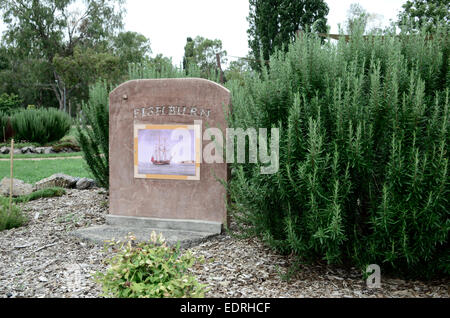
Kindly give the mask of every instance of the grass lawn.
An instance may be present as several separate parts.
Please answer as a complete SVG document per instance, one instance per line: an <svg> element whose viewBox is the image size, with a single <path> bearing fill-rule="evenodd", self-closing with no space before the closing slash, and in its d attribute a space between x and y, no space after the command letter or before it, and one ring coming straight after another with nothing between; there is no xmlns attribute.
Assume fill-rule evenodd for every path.
<svg viewBox="0 0 450 318"><path fill-rule="evenodd" d="M14 161L14 178L19 179L32 184L42 179L57 173L63 173L75 177L90 177L89 171L86 168L83 159L72 159L53 160L29 161ZM9 177L10 173L10 161L0 161L0 180L4 177Z"/></svg>
<svg viewBox="0 0 450 318"><path fill-rule="evenodd" d="M72 153L62 153L42 154L16 154L14 155L14 159L18 159L37 158L45 158L66 157L73 157L82 156L82 152L74 152ZM0 159L8 159L10 158L10 154L0 154Z"/></svg>

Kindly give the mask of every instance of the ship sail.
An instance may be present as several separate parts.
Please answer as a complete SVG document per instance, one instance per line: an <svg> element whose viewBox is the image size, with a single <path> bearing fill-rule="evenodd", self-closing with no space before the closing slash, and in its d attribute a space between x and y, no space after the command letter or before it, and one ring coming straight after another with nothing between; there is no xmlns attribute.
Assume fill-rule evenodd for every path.
<svg viewBox="0 0 450 318"><path fill-rule="evenodd" d="M151 162L155 165L169 165L171 160L172 159L167 159L167 152L168 150L166 144L166 138L163 138L162 143L161 141L161 137L162 136L158 135L158 142L155 146L155 160Z"/></svg>

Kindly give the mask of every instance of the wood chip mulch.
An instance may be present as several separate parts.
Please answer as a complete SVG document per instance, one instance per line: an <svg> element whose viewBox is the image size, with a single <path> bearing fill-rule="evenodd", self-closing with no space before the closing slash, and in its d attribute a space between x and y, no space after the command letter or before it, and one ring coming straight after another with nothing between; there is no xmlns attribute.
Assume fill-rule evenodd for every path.
<svg viewBox="0 0 450 318"><path fill-rule="evenodd" d="M102 247L84 242L68 233L78 228L104 224L108 199L105 191L101 189L91 190L69 190L67 194L59 198L41 199L21 205L30 220L26 226L19 228L0 232L0 298L20 297L73 298L99 297L101 289L92 279L92 273L106 269L101 260L107 256ZM191 272L197 276L200 282L210 286L206 297L293 298L341 297L345 298L372 297L449 297L450 280L446 278L435 281L407 281L396 278L382 276L382 285L380 289L368 289L360 271L356 269L347 269L319 264L315 265L300 265L299 270L288 275L293 259L278 255L266 247L257 239L239 239L224 233L200 245L190 249L196 256L203 256L207 262L195 265Z"/></svg>

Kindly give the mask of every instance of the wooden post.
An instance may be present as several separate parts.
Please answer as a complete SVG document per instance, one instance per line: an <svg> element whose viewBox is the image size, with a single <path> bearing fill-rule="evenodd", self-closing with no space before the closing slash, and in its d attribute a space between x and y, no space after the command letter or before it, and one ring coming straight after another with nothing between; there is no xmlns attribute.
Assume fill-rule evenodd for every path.
<svg viewBox="0 0 450 318"><path fill-rule="evenodd" d="M14 149L14 139L11 140L10 159L10 189L9 212L11 215L12 211L12 203L13 185L13 167Z"/></svg>

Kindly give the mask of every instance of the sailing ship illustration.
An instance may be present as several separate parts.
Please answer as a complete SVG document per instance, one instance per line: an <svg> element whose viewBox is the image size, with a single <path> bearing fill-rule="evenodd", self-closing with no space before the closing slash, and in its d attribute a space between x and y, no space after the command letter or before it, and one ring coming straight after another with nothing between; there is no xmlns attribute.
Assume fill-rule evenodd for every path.
<svg viewBox="0 0 450 318"><path fill-rule="evenodd" d="M151 161L154 165L170 165L171 161L171 156L168 160L167 155L167 153L169 150L166 145L166 138L163 138L162 143L161 141L161 137L159 134L158 138L158 142L155 146L154 156L152 156Z"/></svg>

